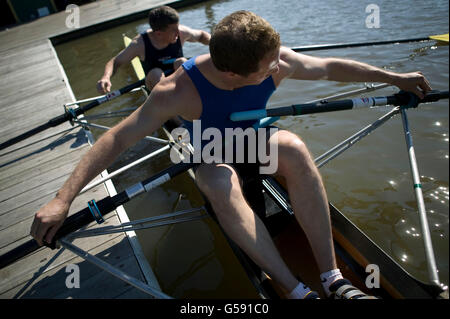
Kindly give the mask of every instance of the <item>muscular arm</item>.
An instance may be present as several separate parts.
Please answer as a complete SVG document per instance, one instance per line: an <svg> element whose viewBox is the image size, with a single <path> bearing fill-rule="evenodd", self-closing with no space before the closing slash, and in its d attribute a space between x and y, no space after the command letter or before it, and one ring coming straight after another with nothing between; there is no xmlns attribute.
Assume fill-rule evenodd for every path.
<svg viewBox="0 0 450 319"><path fill-rule="evenodd" d="M50 242L58 229L63 223L68 213L69 208L73 200L84 186L102 171L108 167L117 157L121 153L141 139L145 136L150 134L159 128L165 121L179 113L177 109L180 106L174 101L183 101L183 99L177 99L177 95L173 88L173 85L157 85L143 105L127 118L114 127L103 135L83 157L69 178L57 193L54 199L44 206L36 213L31 229L30 233L41 246L43 241Z"/></svg>
<svg viewBox="0 0 450 319"><path fill-rule="evenodd" d="M164 122L170 118L168 111L170 108L161 107L164 96L155 92L142 106L127 118L107 132L94 144L92 148L81 160L70 177L58 192L56 196L66 202L71 203L75 197L84 186L114 161L118 155L136 143L145 136L150 134L158 129Z"/></svg>
<svg viewBox="0 0 450 319"><path fill-rule="evenodd" d="M182 25L179 26L180 36L182 42L186 41L193 42L199 42L205 45L209 45L209 42L211 37L209 33L205 31L201 30L192 29L192 28Z"/></svg>
<svg viewBox="0 0 450 319"><path fill-rule="evenodd" d="M396 73L363 63L357 61L334 58L323 58L313 57L297 53L287 48L281 48L281 58L288 66L287 77L295 79L312 80L326 80L344 82L376 82L387 83L395 85L401 89L412 92L421 98L425 95L423 94L432 89L427 80L421 72L401 73Z"/></svg>
<svg viewBox="0 0 450 319"><path fill-rule="evenodd" d="M128 47L123 50L114 57L107 62L105 66L104 73L101 79L97 83L97 89L100 93L104 94L110 92L111 86L110 78L112 77L120 66L125 64L129 64L134 57L141 55L142 48L141 48L143 44L139 41L140 36L138 34L132 41Z"/></svg>

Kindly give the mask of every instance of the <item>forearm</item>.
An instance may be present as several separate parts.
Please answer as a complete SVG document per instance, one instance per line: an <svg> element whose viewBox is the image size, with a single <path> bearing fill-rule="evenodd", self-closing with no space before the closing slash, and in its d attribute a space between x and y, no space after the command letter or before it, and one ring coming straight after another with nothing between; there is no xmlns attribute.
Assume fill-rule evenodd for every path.
<svg viewBox="0 0 450 319"><path fill-rule="evenodd" d="M30 231L30 235L34 237L38 244L42 245L43 241L50 243L57 231L63 223L67 215L72 202L84 186L104 169L110 165L115 158L121 151L121 143L117 143L116 138L108 131L84 156L71 175L58 192L55 198L39 209L36 213Z"/></svg>
<svg viewBox="0 0 450 319"><path fill-rule="evenodd" d="M171 103L163 99L161 104L155 103L161 107L152 105L151 97L156 93L152 93L145 103L129 116L104 134L83 157L69 178L58 192L56 196L65 202L70 204L82 189L85 186L105 169L110 166L119 155L147 135L151 135L155 131L166 121L175 115L170 113L166 114L168 108L166 105Z"/></svg>
<svg viewBox="0 0 450 319"><path fill-rule="evenodd" d="M326 66L327 72L327 79L331 81L348 82L378 82L383 83L396 84L398 79L398 74L363 63L355 61L331 58L327 60Z"/></svg>
<svg viewBox="0 0 450 319"><path fill-rule="evenodd" d="M107 62L105 66L103 77L104 78L109 79L114 75L116 71L119 66L115 58L113 58Z"/></svg>
<svg viewBox="0 0 450 319"><path fill-rule="evenodd" d="M109 131L103 135L83 157L69 178L57 193L56 197L62 200L70 205L70 204L82 189L85 186L105 169L110 166L115 159L125 148L117 140L114 135Z"/></svg>
<svg viewBox="0 0 450 319"><path fill-rule="evenodd" d="M124 120L104 134L83 157L69 178L60 189L57 193L56 197L39 209L34 218L30 233L41 246L43 241L50 242L63 223L67 215L72 202L85 185L113 163L119 154L138 141L144 136L150 134L156 130L171 114L164 116L165 112L164 110L168 108L165 103L159 104L161 108L153 107L149 98L144 105L139 108Z"/></svg>

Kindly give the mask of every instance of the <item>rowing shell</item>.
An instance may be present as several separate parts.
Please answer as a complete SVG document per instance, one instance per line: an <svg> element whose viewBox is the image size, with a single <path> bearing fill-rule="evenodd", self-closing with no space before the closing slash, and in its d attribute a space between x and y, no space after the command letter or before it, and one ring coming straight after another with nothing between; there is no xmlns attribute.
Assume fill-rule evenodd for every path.
<svg viewBox="0 0 450 319"><path fill-rule="evenodd" d="M344 277L348 279L357 287L366 293L384 298L437 298L442 291L439 287L421 282L413 277L380 248L336 208L330 203L330 210L337 263ZM322 289L319 279L320 274L305 234L296 220L289 202L287 192L281 181L270 178L252 180L243 190L250 205L263 221L272 237L281 255L295 276L315 290L321 293ZM264 298L283 298L284 294L280 287L266 274L223 232L234 252L260 296ZM380 272L380 284L379 288L368 289L365 284L368 274L365 269L369 265L377 265ZM136 58L131 62L139 80L143 79L145 75L139 60ZM171 139L169 132L176 127L175 121L164 124L164 131ZM217 220L210 204L207 202L206 208L210 216ZM126 47L132 40L124 35L124 42ZM190 175L194 180L194 175L191 171Z"/></svg>
<svg viewBox="0 0 450 319"><path fill-rule="evenodd" d="M333 233L338 265L344 276L352 281L354 285L370 294L387 298L391 297L408 298L433 298L438 296L442 290L439 286L422 283L411 276L367 237L338 210L330 205ZM252 182L244 185L244 193L250 205L266 225L278 249L295 276L316 290L320 292L319 273L306 238L294 217L285 188L281 182L270 178L261 179L255 178ZM142 193L151 190L194 166L194 164L182 163L172 166L145 180L131 186L117 195L105 197L97 202L91 201L88 207L68 217L53 239L59 240L64 247L86 257L86 253L74 248L64 237L101 216L100 212L104 215ZM261 296L276 298L284 295L279 287L252 262L230 239L230 245ZM40 247L35 240L31 240L0 256L0 268L3 268ZM401 110L405 119L404 109L396 108L339 145L345 145L349 141L353 144ZM367 275L365 271L369 265L375 265L379 271L380 283L380 288L369 290L364 286ZM148 286L144 286L116 269L108 269L127 282L159 298L167 298L168 296ZM441 98L448 98L448 92L435 92L434 96ZM212 209L209 204L207 210L210 216L216 218ZM166 123L166 134L171 130L170 123ZM206 215L189 218L189 220L196 220ZM409 135L409 131L406 124L405 134ZM407 143L408 149L412 149L412 144ZM121 228L129 225L120 225L116 228ZM326 153L336 150L336 146ZM324 154L318 158L323 160ZM170 216L157 216L165 218Z"/></svg>

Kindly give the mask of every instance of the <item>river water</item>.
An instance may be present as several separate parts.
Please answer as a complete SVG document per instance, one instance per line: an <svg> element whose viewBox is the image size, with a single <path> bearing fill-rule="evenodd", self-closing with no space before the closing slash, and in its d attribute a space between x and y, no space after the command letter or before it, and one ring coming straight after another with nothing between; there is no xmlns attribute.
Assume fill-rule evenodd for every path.
<svg viewBox="0 0 450 319"><path fill-rule="evenodd" d="M428 281L423 241L411 177L401 119L397 116L321 169L330 201L403 267L419 279ZM321 0L317 1L295 0L223 0L208 2L180 10L181 23L192 27L209 31L224 16L234 11L242 9L253 11L268 20L281 35L283 44L289 47L328 43L391 40L448 33L448 1L377 1L380 15L379 28L368 28L366 24L368 1ZM139 232L138 236L148 259L164 291L177 298L251 298L256 296L250 284L216 225L210 220L198 221ZM449 100L421 106L408 112L423 190L432 239L441 281L448 285L449 233ZM123 48L122 33L132 37L148 28L147 20L140 20L57 46L57 51L76 97L80 99L98 95L94 86L103 73L104 64ZM331 56L357 60L398 72L423 71L434 89L449 90L449 46L436 46L434 42L416 43L309 52L313 56ZM373 109L284 118L276 122L280 127L291 130L301 136L315 157L388 112L392 108L382 107ZM183 175L152 192L141 196L125 206L131 220L203 205L202 200L187 176ZM362 87L362 83L341 83L322 81L297 81L285 80L269 101L269 107L296 104ZM168 166L169 158L166 153L113 180L119 191ZM89 114L94 114L142 104L144 99L140 93L132 93L99 107ZM113 169L161 146L141 141L132 151L121 156L110 169ZM113 78L113 89L135 82L136 78L131 67L122 67ZM184 48L185 55L190 57L208 52L207 47L200 44L187 43ZM397 89L390 87L369 95L389 95L395 93ZM114 125L119 119L102 119L94 122L105 125ZM94 135L99 136L102 132L94 129Z"/></svg>

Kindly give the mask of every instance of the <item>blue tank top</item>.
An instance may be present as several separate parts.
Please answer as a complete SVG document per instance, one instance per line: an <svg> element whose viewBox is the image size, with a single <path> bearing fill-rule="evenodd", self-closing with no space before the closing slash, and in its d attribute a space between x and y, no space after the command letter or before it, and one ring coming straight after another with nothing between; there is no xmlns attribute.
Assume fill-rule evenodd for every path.
<svg viewBox="0 0 450 319"><path fill-rule="evenodd" d="M271 75L259 85L251 85L231 90L223 90L216 87L207 80L195 65L195 56L182 65L194 84L200 96L202 104L202 113L199 119L201 122L201 132L210 127L216 128L220 130L224 139L225 135L225 128L236 128L240 127L244 130L258 122L255 120L234 122L229 119L231 113L235 112L259 109L264 109L270 97L276 88ZM190 121L183 120L184 126L189 132L191 138L190 140L193 144L193 123ZM208 141L202 141L202 148Z"/></svg>

